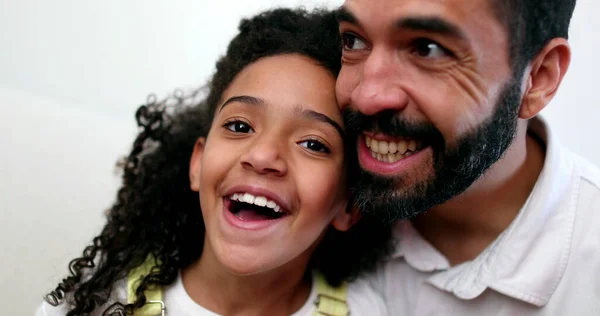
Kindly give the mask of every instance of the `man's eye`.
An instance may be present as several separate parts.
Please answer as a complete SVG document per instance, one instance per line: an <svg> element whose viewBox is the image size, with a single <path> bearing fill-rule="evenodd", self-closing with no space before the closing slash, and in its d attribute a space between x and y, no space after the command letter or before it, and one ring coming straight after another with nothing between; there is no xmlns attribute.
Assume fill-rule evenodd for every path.
<svg viewBox="0 0 600 316"><path fill-rule="evenodd" d="M351 33L342 33L342 36L343 48L347 50L361 50L367 48L365 42L355 35Z"/></svg>
<svg viewBox="0 0 600 316"><path fill-rule="evenodd" d="M320 142L316 140L307 140L300 142L299 145L313 151L324 153L330 153L330 150L325 145Z"/></svg>
<svg viewBox="0 0 600 316"><path fill-rule="evenodd" d="M433 41L426 39L420 39L414 42L414 53L420 57L425 58L431 59L448 57L453 54L448 50L439 44Z"/></svg>
<svg viewBox="0 0 600 316"><path fill-rule="evenodd" d="M242 121L237 120L235 121L229 122L225 124L224 123L224 127L230 131L237 133L249 133L253 132L253 130L250 126L250 125Z"/></svg>

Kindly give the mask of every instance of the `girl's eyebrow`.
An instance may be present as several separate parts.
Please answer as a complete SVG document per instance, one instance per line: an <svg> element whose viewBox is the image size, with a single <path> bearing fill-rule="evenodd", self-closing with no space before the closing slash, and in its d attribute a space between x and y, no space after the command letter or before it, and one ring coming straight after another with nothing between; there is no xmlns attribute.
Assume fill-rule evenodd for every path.
<svg viewBox="0 0 600 316"><path fill-rule="evenodd" d="M225 106L233 102L239 102L247 104L259 106L263 106L266 104L264 100L260 98L254 97L252 96L243 95L239 96L235 96L231 97L224 102L220 107L219 112L221 112Z"/></svg>
<svg viewBox="0 0 600 316"><path fill-rule="evenodd" d="M331 125L337 130L340 135L342 139L345 139L345 133L340 125L332 119L326 115L322 113L312 110L306 109L301 112L301 115L306 118L317 121L327 123Z"/></svg>
<svg viewBox="0 0 600 316"><path fill-rule="evenodd" d="M322 113L312 110L308 109L302 110L302 105L295 105L294 108L294 114L311 120L322 122L329 124L336 129L336 130L340 135L342 139L345 139L345 133L342 127L335 121L328 116ZM227 99L220 107L219 112L221 112L225 106L231 103L237 102L253 106L264 107L268 106L264 99L246 95L241 95L239 96L234 96Z"/></svg>

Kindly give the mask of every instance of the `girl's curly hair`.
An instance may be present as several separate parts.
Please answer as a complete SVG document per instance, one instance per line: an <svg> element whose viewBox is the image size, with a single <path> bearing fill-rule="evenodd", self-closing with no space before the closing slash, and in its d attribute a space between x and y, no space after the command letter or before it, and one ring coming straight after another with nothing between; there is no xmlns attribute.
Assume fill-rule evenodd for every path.
<svg viewBox="0 0 600 316"><path fill-rule="evenodd" d="M145 290L174 283L179 271L200 258L205 230L197 194L190 189L188 171L190 158L196 139L208 134L216 108L224 91L240 71L259 58L282 54L300 54L312 58L336 77L340 67L341 49L336 20L332 12L324 11L307 12L303 10L275 9L242 21L239 26L239 33L229 44L226 55L217 62L216 72L208 85L208 96L202 99L203 89L199 89L188 95L176 93L159 103L153 96L134 114L140 131L135 140L131 152L118 165L122 170L122 186L118 191L116 201L107 212L107 222L101 232L83 252L82 256L71 261L69 265L70 274L44 299L55 306L66 300L71 307L66 316L89 315L108 303L114 303L104 311L104 315L116 315L131 314L146 303ZM391 250L391 225L364 216L349 232L342 233L330 228L312 258L309 269L319 269L329 282L335 285L375 266L376 262ZM136 290L136 300L131 304L109 301L116 282L125 278L130 270L141 265L149 256L153 256L157 263L150 273L142 277Z"/></svg>

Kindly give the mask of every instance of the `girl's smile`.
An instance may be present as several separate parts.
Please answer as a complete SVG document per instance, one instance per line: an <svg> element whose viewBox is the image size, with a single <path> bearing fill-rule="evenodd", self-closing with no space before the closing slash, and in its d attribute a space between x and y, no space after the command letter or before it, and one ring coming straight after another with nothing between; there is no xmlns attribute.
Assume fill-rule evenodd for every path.
<svg viewBox="0 0 600 316"><path fill-rule="evenodd" d="M236 228L247 230L258 230L265 229L276 224L285 219L290 215L290 207L275 193L264 188L248 186L238 186L230 190L236 193L229 194L223 198L224 207L223 212L226 222Z"/></svg>

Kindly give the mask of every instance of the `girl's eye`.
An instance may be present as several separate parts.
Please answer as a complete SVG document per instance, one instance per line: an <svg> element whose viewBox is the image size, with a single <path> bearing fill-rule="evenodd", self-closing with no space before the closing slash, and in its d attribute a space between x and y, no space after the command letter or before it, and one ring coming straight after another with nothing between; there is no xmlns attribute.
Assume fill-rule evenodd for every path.
<svg viewBox="0 0 600 316"><path fill-rule="evenodd" d="M324 153L330 153L330 149L320 142L316 140L306 140L299 143L299 145L313 151Z"/></svg>
<svg viewBox="0 0 600 316"><path fill-rule="evenodd" d="M443 58L453 55L450 51L434 41L426 39L420 39L414 42L414 53L420 57L428 59L434 59Z"/></svg>
<svg viewBox="0 0 600 316"><path fill-rule="evenodd" d="M250 125L244 122L239 120L235 120L224 124L224 127L230 131L236 133L250 133L254 132Z"/></svg>
<svg viewBox="0 0 600 316"><path fill-rule="evenodd" d="M357 36L351 33L346 32L342 34L342 38L343 48L346 50L360 50L365 49L368 47L367 46L363 40L362 40Z"/></svg>

